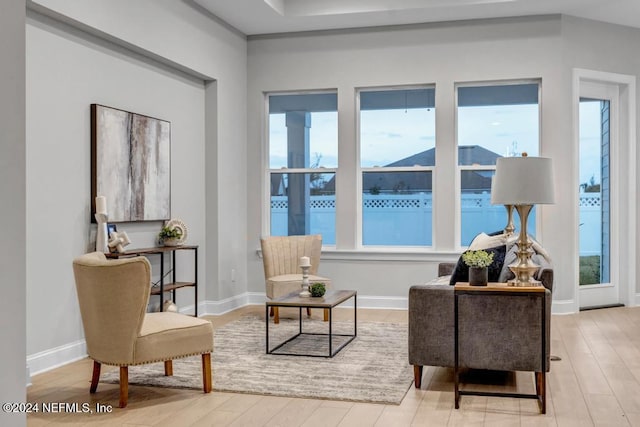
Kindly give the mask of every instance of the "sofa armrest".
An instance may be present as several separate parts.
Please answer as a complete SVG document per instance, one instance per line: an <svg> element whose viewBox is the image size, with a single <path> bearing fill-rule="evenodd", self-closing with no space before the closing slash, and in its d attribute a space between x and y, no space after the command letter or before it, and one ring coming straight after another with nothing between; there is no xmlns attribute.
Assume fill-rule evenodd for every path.
<svg viewBox="0 0 640 427"><path fill-rule="evenodd" d="M554 274L553 269L547 268L542 270L539 274L539 279L546 288L551 292L553 292L553 288Z"/></svg>
<svg viewBox="0 0 640 427"><path fill-rule="evenodd" d="M410 288L408 303L408 329L409 363L413 365L426 366L453 366L453 347L454 307L453 286L445 285L415 285Z"/></svg>
<svg viewBox="0 0 640 427"><path fill-rule="evenodd" d="M439 277L449 275L451 275L455 269L456 263L442 262L444 263L439 263L438 268L438 275Z"/></svg>

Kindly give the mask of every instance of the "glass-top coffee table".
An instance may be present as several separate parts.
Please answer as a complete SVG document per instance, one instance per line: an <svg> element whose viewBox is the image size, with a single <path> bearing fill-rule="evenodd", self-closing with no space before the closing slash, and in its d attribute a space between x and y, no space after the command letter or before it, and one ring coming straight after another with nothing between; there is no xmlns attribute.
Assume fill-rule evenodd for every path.
<svg viewBox="0 0 640 427"><path fill-rule="evenodd" d="M282 297L267 301L265 307L266 354L303 356L320 357L333 357L357 336L357 292L349 290L328 290L323 297L300 297L298 292L293 292ZM299 322L298 333L270 349L269 344L269 307L293 307L299 309ZM333 332L332 309L350 299L354 301L353 310L354 314L353 321L353 334L338 334ZM328 309L328 333L303 331L303 319L302 308ZM304 350L304 340L323 345L328 344L328 352L323 354L315 354ZM302 344L302 351L293 352L287 349L295 345L297 341ZM341 338L339 342L333 343L337 338Z"/></svg>

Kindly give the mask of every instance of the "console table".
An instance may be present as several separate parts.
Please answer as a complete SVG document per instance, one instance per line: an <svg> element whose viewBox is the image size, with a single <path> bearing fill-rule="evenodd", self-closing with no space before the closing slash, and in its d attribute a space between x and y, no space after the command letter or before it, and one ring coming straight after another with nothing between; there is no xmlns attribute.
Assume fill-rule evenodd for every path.
<svg viewBox="0 0 640 427"><path fill-rule="evenodd" d="M486 286L472 286L467 283L456 283L454 290L454 357L455 361L454 370L454 386L455 408L459 409L460 395L492 396L537 399L541 413L546 414L546 368L547 364L546 349L546 290L545 286L510 286L505 283L490 283ZM538 298L540 302L540 349L541 353L540 372L535 371L535 394L489 392L460 390L459 383L460 357L459 350L460 333L459 317L465 313L459 313L459 297L464 296L475 298L481 298L489 295L508 295L522 297Z"/></svg>
<svg viewBox="0 0 640 427"><path fill-rule="evenodd" d="M160 300L160 311L163 311L163 293L171 291L173 300L175 303L176 289L187 287L194 287L194 314L197 318L198 303L197 298L198 256L198 245L181 245L179 246L167 246L147 248L133 249L120 253L115 252L109 253L105 253L105 257L114 259L126 257L160 255L160 274L159 287L151 287L151 295L158 295ZM194 277L193 281L181 282L177 282L176 257L176 252L185 250L193 251L194 263ZM165 284L165 253L171 257L172 281Z"/></svg>

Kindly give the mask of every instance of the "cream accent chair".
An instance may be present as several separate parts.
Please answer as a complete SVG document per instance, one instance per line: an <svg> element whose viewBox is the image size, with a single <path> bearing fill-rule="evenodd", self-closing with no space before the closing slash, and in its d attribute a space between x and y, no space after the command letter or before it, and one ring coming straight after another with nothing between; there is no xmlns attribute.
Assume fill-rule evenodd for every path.
<svg viewBox="0 0 640 427"><path fill-rule="evenodd" d="M73 262L74 275L88 354L94 361L90 392L96 392L102 364L120 366L120 390L119 407L126 408L128 396L128 366L159 362L164 362L165 375L172 376L172 359L201 354L202 358L204 392L209 393L212 387L211 372L211 353L213 349L213 329L210 321L172 312L146 313L150 292L151 269L148 260L142 256L108 261L102 252L94 252L76 258Z"/></svg>
<svg viewBox="0 0 640 427"><path fill-rule="evenodd" d="M319 282L324 283L328 289L331 285L331 280L317 275L321 252L322 242L322 235L283 236L273 236L261 238L261 246L266 285L266 296L270 299L278 298L294 291L301 291L302 277L302 271L300 267L300 257L305 256L310 257L311 267L309 271L309 280L310 284ZM278 307L271 307L270 315L274 317L274 323L279 323L279 312ZM328 310L324 309L324 320L328 321ZM309 316L311 310L307 309L307 313Z"/></svg>

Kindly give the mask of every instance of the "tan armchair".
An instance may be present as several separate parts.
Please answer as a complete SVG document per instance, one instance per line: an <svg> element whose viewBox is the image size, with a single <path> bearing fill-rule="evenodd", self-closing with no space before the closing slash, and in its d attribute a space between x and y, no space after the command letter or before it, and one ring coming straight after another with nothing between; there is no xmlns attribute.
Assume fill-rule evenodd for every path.
<svg viewBox="0 0 640 427"><path fill-rule="evenodd" d="M322 282L328 289L331 285L331 280L317 275L320 259L322 244L322 235L303 235L301 236L269 236L261 239L261 245L266 287L266 296L270 299L274 299L295 291L301 291L302 277L302 272L299 266L301 257L306 256L310 258L311 264L309 271L309 280L310 284ZM271 307L270 315L274 317L274 323L279 323L279 314L278 307ZM328 310L324 310L324 320L328 320ZM311 310L307 309L307 313L309 316Z"/></svg>
<svg viewBox="0 0 640 427"><path fill-rule="evenodd" d="M213 328L209 321L171 312L146 313L150 292L150 266L146 257L141 257L113 260L107 260L103 253L94 252L76 258L73 262L75 281L85 335L88 356L94 360L90 392L96 392L102 364L120 366L120 392L119 407L126 408L128 396L128 366L164 361L165 375L172 376L172 359L201 354L203 370L203 389L206 394L212 389L210 356L213 349Z"/></svg>

